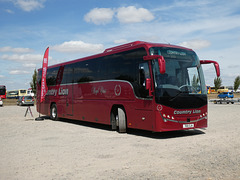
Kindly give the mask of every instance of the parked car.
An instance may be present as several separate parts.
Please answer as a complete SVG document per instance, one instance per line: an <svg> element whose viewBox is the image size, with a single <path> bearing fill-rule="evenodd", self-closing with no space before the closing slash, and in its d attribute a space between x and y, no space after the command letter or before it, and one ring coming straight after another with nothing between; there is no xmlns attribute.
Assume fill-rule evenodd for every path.
<svg viewBox="0 0 240 180"><path fill-rule="evenodd" d="M23 96L19 97L19 98L17 102L17 105L21 105L19 106L26 105L30 105L28 106L32 105L33 107L34 103L34 98L31 96Z"/></svg>
<svg viewBox="0 0 240 180"><path fill-rule="evenodd" d="M3 106L3 102L0 96L0 106Z"/></svg>
<svg viewBox="0 0 240 180"><path fill-rule="evenodd" d="M219 98L233 98L234 96L232 92L223 92L219 94L218 97Z"/></svg>

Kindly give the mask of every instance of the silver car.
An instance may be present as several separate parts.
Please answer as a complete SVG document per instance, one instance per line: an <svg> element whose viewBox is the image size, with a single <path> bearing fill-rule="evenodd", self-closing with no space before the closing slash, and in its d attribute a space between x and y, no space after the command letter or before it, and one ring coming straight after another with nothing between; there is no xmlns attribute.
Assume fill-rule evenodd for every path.
<svg viewBox="0 0 240 180"><path fill-rule="evenodd" d="M34 106L34 98L31 96L20 96L17 102L17 105L23 106L22 105Z"/></svg>

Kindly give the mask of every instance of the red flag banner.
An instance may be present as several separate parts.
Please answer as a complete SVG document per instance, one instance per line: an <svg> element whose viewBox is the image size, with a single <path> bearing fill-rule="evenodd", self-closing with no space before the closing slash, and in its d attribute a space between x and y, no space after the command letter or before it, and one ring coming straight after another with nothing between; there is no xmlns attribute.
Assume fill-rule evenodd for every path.
<svg viewBox="0 0 240 180"><path fill-rule="evenodd" d="M43 102L45 100L45 96L48 90L46 82L46 78L47 72L48 61L49 47L48 47L45 52L43 60L42 70L42 74L41 87L41 95L40 102Z"/></svg>

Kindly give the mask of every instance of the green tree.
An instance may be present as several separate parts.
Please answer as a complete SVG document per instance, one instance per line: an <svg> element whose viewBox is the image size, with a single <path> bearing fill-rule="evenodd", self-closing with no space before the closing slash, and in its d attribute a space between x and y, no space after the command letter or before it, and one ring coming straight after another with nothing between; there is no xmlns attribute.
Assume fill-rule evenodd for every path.
<svg viewBox="0 0 240 180"><path fill-rule="evenodd" d="M222 79L219 77L218 77L214 79L215 90L217 93L218 88L219 90L222 84Z"/></svg>
<svg viewBox="0 0 240 180"><path fill-rule="evenodd" d="M240 76L238 76L235 78L234 85L234 91L236 92L240 85Z"/></svg>
<svg viewBox="0 0 240 180"><path fill-rule="evenodd" d="M31 80L30 85L34 94L36 95L36 90L37 76L37 72L35 68L34 73L32 76L32 82Z"/></svg>
<svg viewBox="0 0 240 180"><path fill-rule="evenodd" d="M192 82L192 86L195 88L197 88L199 85L199 78L197 78L195 74L194 74Z"/></svg>

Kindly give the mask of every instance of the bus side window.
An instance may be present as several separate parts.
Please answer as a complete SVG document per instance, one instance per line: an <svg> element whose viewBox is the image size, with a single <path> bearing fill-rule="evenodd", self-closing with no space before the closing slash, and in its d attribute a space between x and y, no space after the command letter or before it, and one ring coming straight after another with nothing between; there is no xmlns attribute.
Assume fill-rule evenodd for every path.
<svg viewBox="0 0 240 180"><path fill-rule="evenodd" d="M69 64L71 65L65 65L64 68L63 72L62 83L60 84L66 84L73 83L73 65ZM55 79L57 80L57 74Z"/></svg>

